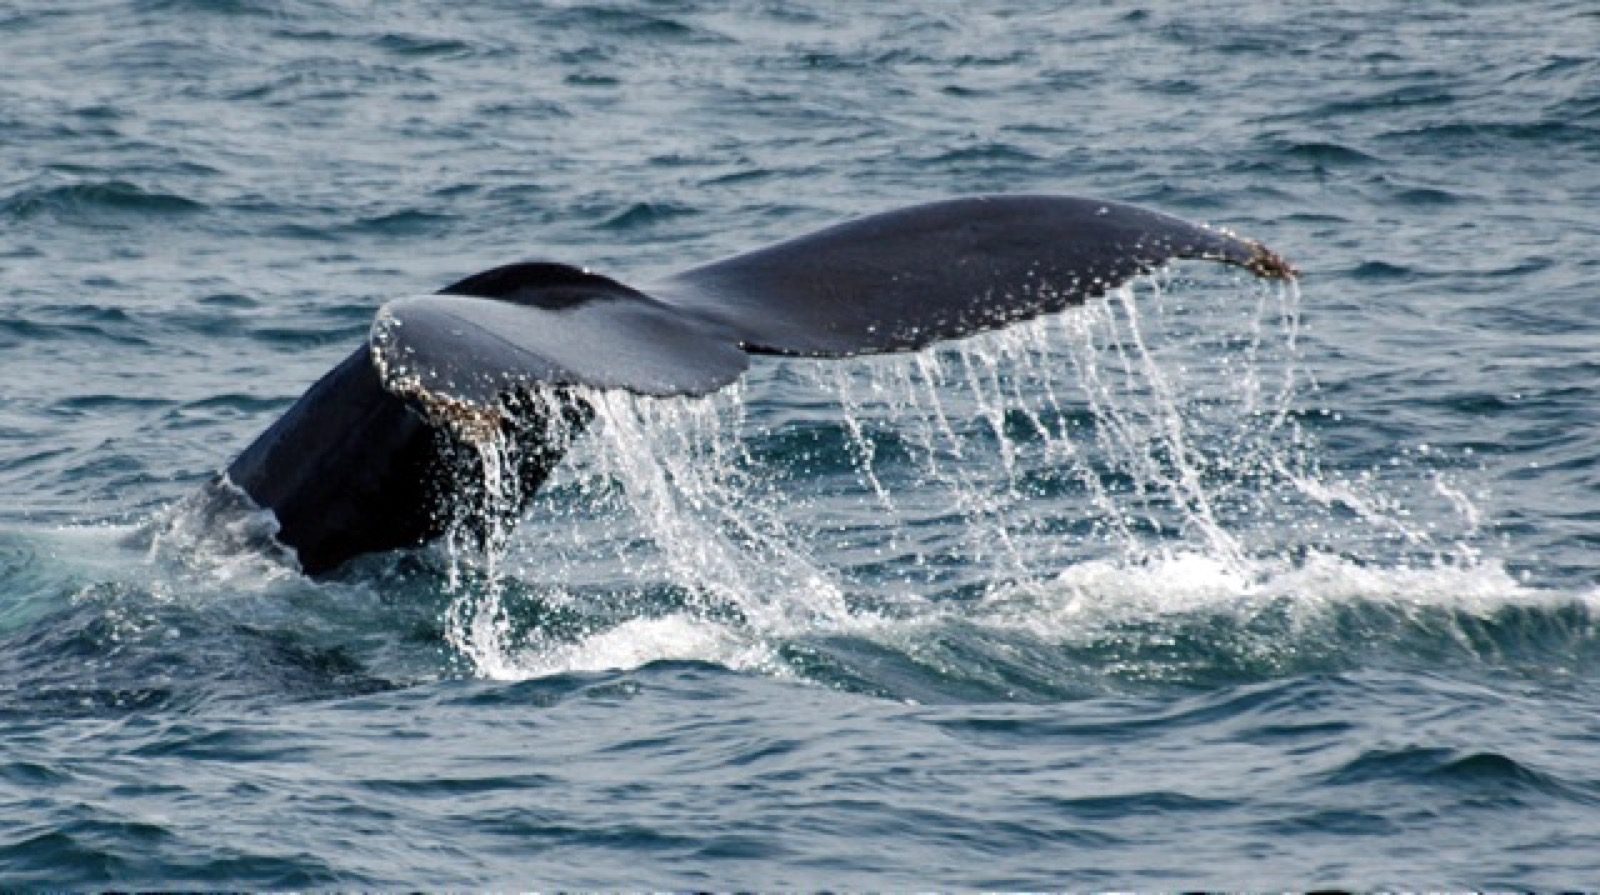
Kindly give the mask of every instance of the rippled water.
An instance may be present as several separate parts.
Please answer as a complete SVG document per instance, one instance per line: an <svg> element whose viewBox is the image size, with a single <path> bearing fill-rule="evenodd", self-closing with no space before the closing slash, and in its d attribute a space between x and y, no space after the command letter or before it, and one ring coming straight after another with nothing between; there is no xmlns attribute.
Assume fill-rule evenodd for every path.
<svg viewBox="0 0 1600 895"><path fill-rule="evenodd" d="M1600 17L1586 3L965 4L961 8L689 1L607 5L137 2L0 5L0 497L0 880L11 886L716 888L1541 887L1590 885L1600 867L1600 560L1600 177ZM1188 264L1075 313L911 356L832 364L766 359L732 392L689 402L592 395L600 416L499 556L437 549L357 561L328 582L310 583L260 544L260 517L202 518L184 501L365 335L377 305L518 258L565 260L636 282L873 210L980 191L1101 195L1232 228L1265 241L1307 272L1298 289L1263 286Z"/></svg>

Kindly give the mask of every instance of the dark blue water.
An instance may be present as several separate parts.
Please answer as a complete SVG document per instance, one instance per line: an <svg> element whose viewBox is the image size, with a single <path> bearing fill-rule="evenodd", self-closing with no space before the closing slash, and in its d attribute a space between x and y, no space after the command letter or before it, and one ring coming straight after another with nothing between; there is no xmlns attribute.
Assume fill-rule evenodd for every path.
<svg viewBox="0 0 1600 895"><path fill-rule="evenodd" d="M341 0L0 4L0 882L9 887L1028 888L1577 887L1600 880L1600 18L1588 2L1046 4L615 3L378 4ZM202 521L184 501L365 335L377 305L513 259L561 259L635 282L874 210L985 191L1100 195L1239 230L1290 256L1307 276L1286 290L1193 264L1064 317L915 356L835 364L765 361L733 392L700 402L598 397L600 420L499 556L437 549L361 560L328 582L310 583L257 543L254 518Z"/></svg>

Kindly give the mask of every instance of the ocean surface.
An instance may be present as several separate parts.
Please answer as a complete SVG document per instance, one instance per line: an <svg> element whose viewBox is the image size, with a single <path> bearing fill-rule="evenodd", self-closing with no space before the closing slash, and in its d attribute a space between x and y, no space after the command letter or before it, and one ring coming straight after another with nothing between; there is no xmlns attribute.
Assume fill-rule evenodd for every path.
<svg viewBox="0 0 1600 895"><path fill-rule="evenodd" d="M1600 884L1600 13L1592 2L1009 2L832 4L808 0L468 4L347 0L0 1L0 886L33 887L768 889L1558 888ZM189 498L366 334L377 306L513 260L564 260L634 283L874 211L961 194L1058 192L1131 202L1261 239L1305 271L1299 285L1263 284L1211 264L1182 264L1059 317L909 355L841 362L765 359L733 390L698 401L594 395L598 418L501 552L449 547L365 558L316 583L250 536L259 519L203 520Z"/></svg>

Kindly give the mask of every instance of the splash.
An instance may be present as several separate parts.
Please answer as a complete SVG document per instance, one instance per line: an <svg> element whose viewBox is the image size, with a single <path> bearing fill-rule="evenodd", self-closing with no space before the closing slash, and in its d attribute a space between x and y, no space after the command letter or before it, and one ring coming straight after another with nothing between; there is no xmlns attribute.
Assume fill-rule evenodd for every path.
<svg viewBox="0 0 1600 895"><path fill-rule="evenodd" d="M492 415L481 412L439 429L439 446L444 468L439 470L440 512L445 519L442 548L447 558L447 592L455 596L445 613L445 639L483 673L495 678L509 675L501 658L515 634L500 563L510 542L527 492L523 478L542 479L588 422L588 408L566 391L544 390L521 393ZM540 436L531 442L519 436L530 427Z"/></svg>
<svg viewBox="0 0 1600 895"><path fill-rule="evenodd" d="M1466 541L1482 519L1466 491L1435 473L1428 526L1366 474L1326 471L1300 405L1316 387L1300 356L1300 297L1295 284L1195 283L1156 276L1125 287L1081 309L906 356L773 363L726 391L704 398L664 400L587 389L574 392L595 420L544 488L515 538L506 526L481 539L486 559L463 565L468 538L453 538L448 640L481 676L518 678L684 657L781 674L785 644L841 636L891 644L952 624L1052 624L1085 607L1108 619L1121 610L1184 614L1201 602L1245 611L1304 587L1308 605L1370 571L1388 581L1360 583L1353 591L1368 596L1416 586L1412 570L1446 578L1481 574ZM462 520L513 519L517 461L505 440L476 440L469 456L487 486L457 513ZM1494 566L1481 573L1491 590L1505 583ZM1344 577L1314 579L1332 561Z"/></svg>
<svg viewBox="0 0 1600 895"><path fill-rule="evenodd" d="M147 565L170 564L189 576L217 584L258 588L298 577L291 551L276 541L277 521L271 512L263 509L225 476L218 476L185 499L163 509L147 523L134 529L123 541L143 551Z"/></svg>

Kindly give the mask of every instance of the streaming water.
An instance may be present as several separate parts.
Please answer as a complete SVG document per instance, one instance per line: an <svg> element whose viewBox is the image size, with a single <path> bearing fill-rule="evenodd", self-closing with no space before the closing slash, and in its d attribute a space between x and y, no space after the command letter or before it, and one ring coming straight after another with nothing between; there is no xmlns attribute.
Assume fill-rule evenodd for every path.
<svg viewBox="0 0 1600 895"><path fill-rule="evenodd" d="M448 640L485 678L520 679L584 669L634 666L643 658L703 658L785 676L796 671L778 658L786 642L836 634L892 639L905 629L950 621L948 601L979 601L978 621L1018 625L1019 599L1032 594L1040 623L1089 589L1114 598L1159 618L1207 603L1247 609L1294 594L1293 583L1336 567L1367 576L1450 562L1443 531L1417 530L1406 521L1409 509L1372 477L1345 480L1318 469L1316 437L1300 423L1317 393L1298 356L1299 292L1294 285L1254 285L1226 276L1176 280L1164 273L1121 288L1080 310L908 355L835 362L775 361L746 384L707 398L662 400L612 392L580 392L596 416L514 537L508 524L508 442L490 439L471 454L488 486L463 517L497 519L481 553L452 537ZM1436 471L1434 495L1470 534L1479 513L1466 493ZM763 409L776 403L792 409L776 417Z"/></svg>

